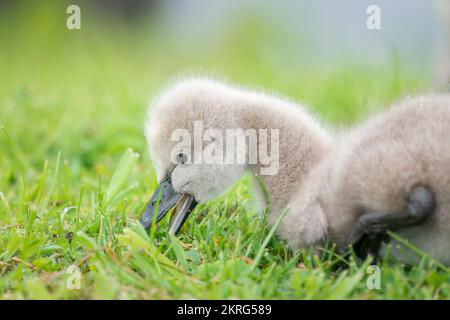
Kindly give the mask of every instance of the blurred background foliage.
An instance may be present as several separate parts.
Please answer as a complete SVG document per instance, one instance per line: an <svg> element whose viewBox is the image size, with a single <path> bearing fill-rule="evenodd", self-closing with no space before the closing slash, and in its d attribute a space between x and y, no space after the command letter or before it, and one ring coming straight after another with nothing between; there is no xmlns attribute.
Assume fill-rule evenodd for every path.
<svg viewBox="0 0 450 320"><path fill-rule="evenodd" d="M144 153L144 142L141 132L148 99L170 80L183 75L209 75L245 86L269 90L309 105L326 120L338 124L353 123L369 110L389 104L395 98L427 88L429 80L429 60L407 65L396 48L387 43L387 56L375 63L369 47L366 59L339 51L340 46L319 49L310 38L319 37L323 40L332 41L332 34L322 34L306 24L285 23L285 12L295 11L299 21L306 21L312 6L305 1L304 8L292 2L271 3L250 1L247 6L235 1L228 2L218 1L216 5L193 1L118 1L108 0L86 1L3 1L0 5L0 73L0 122L20 144L22 151L30 156L25 158L38 166L44 157L59 150L82 166L92 167L104 155L119 153L127 146ZM82 30L67 30L66 25L66 9L69 4L78 4L81 8ZM370 35L365 27L365 8L361 5L360 17L356 26L363 34L353 42L371 42ZM337 54L323 58L323 51L333 51ZM323 4L322 12L326 12L327 4ZM4 141L0 140L5 152Z"/></svg>

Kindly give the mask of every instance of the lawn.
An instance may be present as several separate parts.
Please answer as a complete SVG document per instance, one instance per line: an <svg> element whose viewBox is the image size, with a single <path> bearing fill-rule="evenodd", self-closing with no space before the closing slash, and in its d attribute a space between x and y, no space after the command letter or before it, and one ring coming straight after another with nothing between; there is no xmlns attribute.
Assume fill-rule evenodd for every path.
<svg viewBox="0 0 450 320"><path fill-rule="evenodd" d="M177 298L218 299L450 299L450 273L424 257L418 266L408 267L394 261L380 262L381 289L368 289L370 262L337 255L331 246L317 254L310 252L291 253L285 243L274 237L265 219L252 206L250 180L247 176L219 199L198 207L177 238L167 238L165 221L147 234L139 224L139 219L149 198L156 186L155 173L147 153L143 125L149 99L169 80L184 74L204 74L216 76L247 87L273 91L308 105L328 124L337 128L350 126L401 97L429 90L430 85L424 70L405 67L396 57L381 67L343 60L319 68L289 61L289 46L282 47L283 37L272 54L260 54L269 36L278 39L277 29L257 20L248 20L230 30L217 45L191 49L185 49L159 29L143 23L130 27L118 17L88 15L81 30L70 31L65 28L65 8L59 5L48 7L23 5L13 12L0 14L0 299L160 299Z"/></svg>

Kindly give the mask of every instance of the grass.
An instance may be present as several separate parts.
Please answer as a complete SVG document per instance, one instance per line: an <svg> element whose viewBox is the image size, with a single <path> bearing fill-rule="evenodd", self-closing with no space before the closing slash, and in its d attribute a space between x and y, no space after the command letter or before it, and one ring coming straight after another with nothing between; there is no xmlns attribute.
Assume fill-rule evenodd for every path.
<svg viewBox="0 0 450 320"><path fill-rule="evenodd" d="M140 25L129 29L119 17L85 18L82 31L69 31L64 28L64 2L49 8L21 5L6 17L0 17L0 68L2 75L0 81L0 299L67 299L164 299L169 298L242 299L446 299L450 297L450 272L424 256L419 266L407 267L395 261L380 262L381 290L370 290L367 286L369 261L358 261L352 256L345 258L336 254L331 246L317 254L306 250L294 255L283 242L273 237L264 217L253 209L249 177L244 177L232 190L216 200L198 207L178 238L168 238L165 231L167 220L147 234L138 222L146 203L156 186L155 175L147 154L142 127L148 99L169 79L179 72L207 72L250 87L266 88L309 104L328 123L339 126L355 123L377 109L402 96L428 90L429 85L423 71L410 69L395 61L382 67L343 63L318 68L308 67L292 61L289 68L279 68L283 50L269 55L258 55L266 40L267 23L250 22L246 33L231 29L218 46L202 47L195 52L180 49L180 45L160 31Z"/></svg>

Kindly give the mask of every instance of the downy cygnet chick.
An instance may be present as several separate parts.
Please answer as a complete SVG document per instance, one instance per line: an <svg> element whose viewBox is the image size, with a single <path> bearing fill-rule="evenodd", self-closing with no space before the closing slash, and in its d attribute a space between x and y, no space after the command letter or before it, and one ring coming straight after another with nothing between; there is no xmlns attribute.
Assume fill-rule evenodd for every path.
<svg viewBox="0 0 450 320"><path fill-rule="evenodd" d="M450 265L450 96L446 95L437 96L429 95L405 100L353 130L339 141L337 145L311 173L301 189L291 202L292 215L287 217L292 239L303 238L295 233L297 220L307 216L323 216L327 221L327 231L330 241L337 244L338 248L343 249L352 244L357 244L356 249L382 255L387 247L383 242L387 231L393 231L416 247L445 264ZM413 251L391 239L393 256L398 259L408 263L415 263L420 259Z"/></svg>
<svg viewBox="0 0 450 320"><path fill-rule="evenodd" d="M292 199L310 172L330 150L333 139L303 107L283 99L269 95L240 89L209 80L193 79L179 82L165 90L151 105L145 131L149 147L150 155L156 168L159 185L149 203L141 221L145 228L149 228L153 221L158 221L164 217L170 209L174 208L169 226L174 233L178 232L194 206L212 199L223 193L247 171L251 172L261 184L269 210L268 223L274 223ZM284 239L298 243L300 237L303 244L314 243L323 237L326 232L326 222L321 215L310 215L296 219L295 237L291 239L290 226L286 225L287 218L281 223L278 234ZM228 144L231 132L245 133L244 147L238 143L230 149ZM298 212L288 210L287 217ZM227 158L234 149L237 153Z"/></svg>

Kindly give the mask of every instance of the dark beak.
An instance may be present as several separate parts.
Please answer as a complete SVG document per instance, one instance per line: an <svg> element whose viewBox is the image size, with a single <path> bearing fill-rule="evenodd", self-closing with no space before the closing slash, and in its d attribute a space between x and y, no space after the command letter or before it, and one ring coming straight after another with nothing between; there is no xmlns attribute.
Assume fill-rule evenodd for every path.
<svg viewBox="0 0 450 320"><path fill-rule="evenodd" d="M170 174L161 181L151 198L141 219L141 223L147 231L149 230L154 219L156 224L174 207L169 225L169 231L176 235L179 231L194 208L197 204L193 196L186 193L177 193L173 187Z"/></svg>

